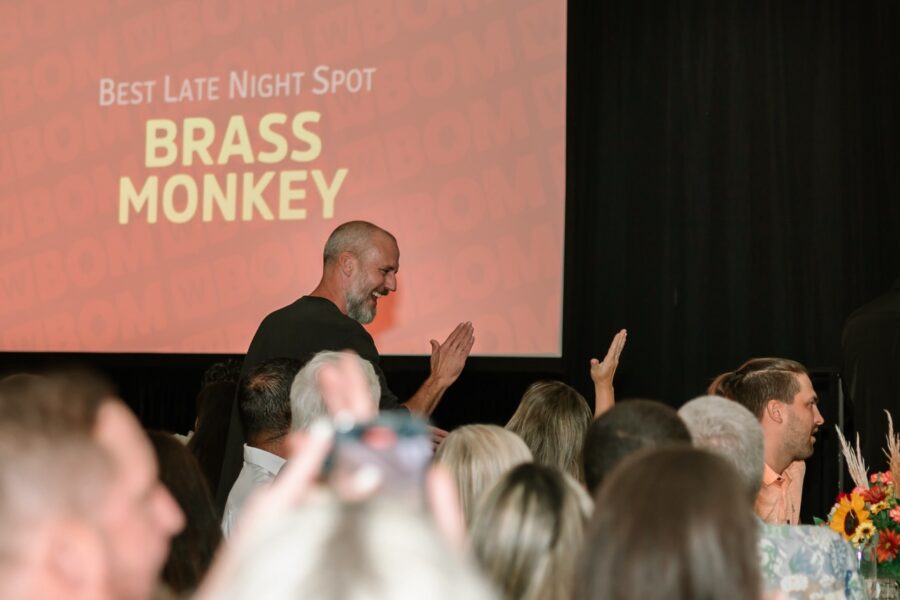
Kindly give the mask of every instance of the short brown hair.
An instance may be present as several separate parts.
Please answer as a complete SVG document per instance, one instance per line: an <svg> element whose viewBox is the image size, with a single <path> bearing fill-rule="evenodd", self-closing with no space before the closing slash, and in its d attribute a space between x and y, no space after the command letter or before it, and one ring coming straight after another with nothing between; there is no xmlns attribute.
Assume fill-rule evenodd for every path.
<svg viewBox="0 0 900 600"><path fill-rule="evenodd" d="M707 389L708 394L722 396L736 401L748 408L757 418L761 419L767 402L773 398L788 404L792 403L795 396L800 390L800 384L797 379L797 375L809 375L807 370L801 363L788 359L767 357L750 359L735 371L723 373L716 377Z"/></svg>

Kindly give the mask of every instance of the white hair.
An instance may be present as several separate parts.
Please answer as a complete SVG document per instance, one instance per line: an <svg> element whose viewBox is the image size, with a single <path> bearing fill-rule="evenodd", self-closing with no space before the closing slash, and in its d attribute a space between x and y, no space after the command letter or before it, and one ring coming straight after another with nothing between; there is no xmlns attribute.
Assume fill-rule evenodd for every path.
<svg viewBox="0 0 900 600"><path fill-rule="evenodd" d="M321 600L374 600L384 598L395 600L419 600L424 597L439 600L485 600L495 597L475 567L454 550L440 537L423 512L411 511L406 507L379 500L349 504L329 500L324 502L310 503L293 512L277 517L236 550L237 557L227 585L222 586L221 600L247 600L259 598L274 600L293 600L299 598L315 598Z"/></svg>
<svg viewBox="0 0 900 600"><path fill-rule="evenodd" d="M698 397L688 402L679 409L678 413L690 432L695 446L714 452L724 458L736 468L750 498L755 500L762 482L764 467L764 443L762 427L756 417L745 407L738 402L714 395Z"/></svg>
<svg viewBox="0 0 900 600"><path fill-rule="evenodd" d="M381 387L377 376L371 363L353 352L320 351L296 374L290 389L290 402L292 418L292 430L300 430L308 428L316 418L327 415L327 410L318 383L318 374L321 367L327 364L337 364L343 356L353 356L358 360L368 385L373 403L377 406L381 396Z"/></svg>

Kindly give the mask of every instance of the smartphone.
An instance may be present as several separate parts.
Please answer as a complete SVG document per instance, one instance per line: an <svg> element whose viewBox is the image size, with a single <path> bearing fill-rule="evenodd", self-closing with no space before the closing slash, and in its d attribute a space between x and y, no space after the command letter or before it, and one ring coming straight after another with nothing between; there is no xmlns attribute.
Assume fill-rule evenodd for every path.
<svg viewBox="0 0 900 600"><path fill-rule="evenodd" d="M391 495L415 505L424 506L425 475L433 454L432 445L427 423L403 411L384 412L373 420L336 431L333 449L325 465L325 474L331 488L345 501L360 501L376 495Z"/></svg>

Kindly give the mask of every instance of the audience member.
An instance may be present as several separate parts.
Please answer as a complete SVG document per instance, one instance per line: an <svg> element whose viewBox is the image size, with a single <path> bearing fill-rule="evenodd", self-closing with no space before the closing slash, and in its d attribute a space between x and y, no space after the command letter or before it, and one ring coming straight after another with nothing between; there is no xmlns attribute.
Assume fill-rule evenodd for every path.
<svg viewBox="0 0 900 600"><path fill-rule="evenodd" d="M855 556L850 546L836 533L824 527L779 525L767 524L759 520L761 568L767 593L780 593L791 599L836 598L865 599ZM686 403L678 412L690 431L696 446L709 450L724 458L735 467L742 481L746 495L751 503L755 501L761 484L764 467L762 427L750 411L736 402L716 396L703 396Z"/></svg>
<svg viewBox="0 0 900 600"><path fill-rule="evenodd" d="M815 439L814 435L824 421L817 407L818 399L805 367L795 361L779 358L756 358L746 362L737 371L720 374L709 387L708 393L735 400L750 410L761 423L764 436L764 451L765 463L762 485L755 503L755 511L766 522L798 525L806 458L812 456Z"/></svg>
<svg viewBox="0 0 900 600"><path fill-rule="evenodd" d="M594 387L595 399L594 418L599 417L613 406L615 402L613 381L619 358L627 340L627 331L623 328L614 336L603 362L594 357L590 361L590 374Z"/></svg>
<svg viewBox="0 0 900 600"><path fill-rule="evenodd" d="M226 537L230 535L240 511L254 491L271 482L281 469L287 456L286 437L292 427L290 393L292 383L300 367L300 362L294 359L276 358L259 362L240 382L238 388L238 412L245 440L243 467L227 498L221 527Z"/></svg>
<svg viewBox="0 0 900 600"><path fill-rule="evenodd" d="M496 425L474 424L461 427L451 432L439 447L433 460L437 464L444 465L453 475L458 487L461 507L467 523L471 522L475 506L481 495L513 467L533 460L532 454L523 440L515 434Z"/></svg>
<svg viewBox="0 0 900 600"><path fill-rule="evenodd" d="M293 430L305 430L319 417L327 416L328 412L319 378L322 368L327 365L336 365L346 356L358 363L363 375L367 393L366 402L372 405L363 409L367 418L372 418L378 412L378 400L381 396L380 384L375 369L369 361L352 352L321 351L314 355L297 374L290 387L290 407Z"/></svg>
<svg viewBox="0 0 900 600"><path fill-rule="evenodd" d="M518 466L505 474L477 503L472 521L472 544L475 555L483 569L501 591L505 600L568 600L572 597L576 559L583 540L584 528L592 509L592 501L574 478L555 467L526 463Z"/></svg>
<svg viewBox="0 0 900 600"><path fill-rule="evenodd" d="M111 477L102 499L90 509L97 511L84 517L93 518L104 549L105 593L97 596L128 600L142 600L150 597L157 586L159 573L168 553L170 538L184 527L184 517L169 493L158 479L156 462L146 436L131 411L113 395L112 390L97 379L73 372L51 378L19 376L0 384L0 421L6 427L17 428L23 438L39 440L45 435L60 441L55 457L48 448L44 460L66 464L67 439L101 450L109 460ZM24 488L20 491L37 504L38 492ZM73 563L57 567L76 572Z"/></svg>
<svg viewBox="0 0 900 600"><path fill-rule="evenodd" d="M174 437L184 444L188 444L195 434L201 412L201 405L206 399L207 388L215 384L224 383L231 384L231 390L235 390L239 379L241 364L237 359L229 359L222 362L217 362L210 366L202 375L200 389L195 402L195 415L194 429L185 434L173 433ZM216 473L216 481L220 475ZM221 461L218 466L221 470ZM225 420L221 416L219 420ZM230 400L234 400L233 396Z"/></svg>
<svg viewBox="0 0 900 600"><path fill-rule="evenodd" d="M187 443L187 447L195 457L211 490L217 489L221 472L229 424L229 411L237 390L237 383L222 381L208 384L201 389L196 399L197 415L194 432Z"/></svg>
<svg viewBox="0 0 900 600"><path fill-rule="evenodd" d="M0 393L0 532L0 597L14 599L68 598L75 600L114 599L109 586L108 561L105 542L97 524L111 488L112 466L108 456L93 442L77 436L35 431L21 425L19 418L31 419L17 409L35 410L36 405L2 406L8 399ZM42 418L44 411L37 409L38 416Z"/></svg>
<svg viewBox="0 0 900 600"><path fill-rule="evenodd" d="M210 385L217 383L230 383L235 385L239 382L242 365L242 360L234 359L228 359L226 360L214 363L207 368L201 377L201 390Z"/></svg>
<svg viewBox="0 0 900 600"><path fill-rule="evenodd" d="M273 600L291 600L302 598L353 600L397 599L472 600L489 599L494 597L488 585L479 575L475 566L451 549L422 514L390 503L372 500L362 503L340 504L336 502L310 503L277 519L241 548L230 571L215 600L248 600L262 598Z"/></svg>
<svg viewBox="0 0 900 600"><path fill-rule="evenodd" d="M210 491L194 457L175 437L168 433L153 431L148 434L155 451L160 473L160 479L172 494L186 518L186 526L172 541L168 558L163 568L162 579L175 593L182 594L192 592L199 584L211 564L215 552L222 539L220 523L215 511Z"/></svg>
<svg viewBox="0 0 900 600"><path fill-rule="evenodd" d="M760 600L760 576L756 550L756 523L742 483L732 467L720 457L694 447L671 447L644 449L622 461L606 479L597 497L595 511L589 526L576 577L576 598L583 600L689 600L705 599Z"/></svg>
<svg viewBox="0 0 900 600"><path fill-rule="evenodd" d="M591 495L595 496L605 478L622 459L640 449L674 443L691 444L690 434L674 409L659 402L648 400L631 400L619 403L592 423L586 435L583 453L583 460L586 485Z"/></svg>
<svg viewBox="0 0 900 600"><path fill-rule="evenodd" d="M536 463L555 466L582 482L583 476L580 453L584 444L585 434L592 420L593 415L584 397L571 387L559 381L541 381L533 384L526 390L516 411L506 425L506 429L518 435L529 447Z"/></svg>
<svg viewBox="0 0 900 600"><path fill-rule="evenodd" d="M432 466L424 485L431 518L393 501L389 495L341 504L320 485L320 474L333 441L333 429L327 419L319 419L308 429L290 434L291 457L274 483L258 493L243 515L240 527L216 560L211 571L195 598L199 600L255 598L290 599L303 597L364 599L387 598L493 598L475 569L459 557L463 548L464 526L453 481L442 467ZM329 413L363 418L371 412L371 397L359 362L344 354L338 363L324 364L318 378ZM355 482L361 488L371 489L371 480L367 476Z"/></svg>

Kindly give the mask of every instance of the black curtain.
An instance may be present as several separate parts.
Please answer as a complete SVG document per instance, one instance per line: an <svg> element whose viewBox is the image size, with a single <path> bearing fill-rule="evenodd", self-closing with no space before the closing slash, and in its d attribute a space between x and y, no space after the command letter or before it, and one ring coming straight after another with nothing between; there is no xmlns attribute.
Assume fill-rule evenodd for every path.
<svg viewBox="0 0 900 600"><path fill-rule="evenodd" d="M840 334L843 321L854 308L889 288L900 272L900 127L900 11L896 2L812 1L716 2L628 0L570 1L569 6L567 221L566 372L587 390L586 358L603 350L616 328L627 327L630 333L617 380L617 394L658 398L676 406L702 391L713 376L753 356L777 355L793 358L813 368L840 365Z"/></svg>

